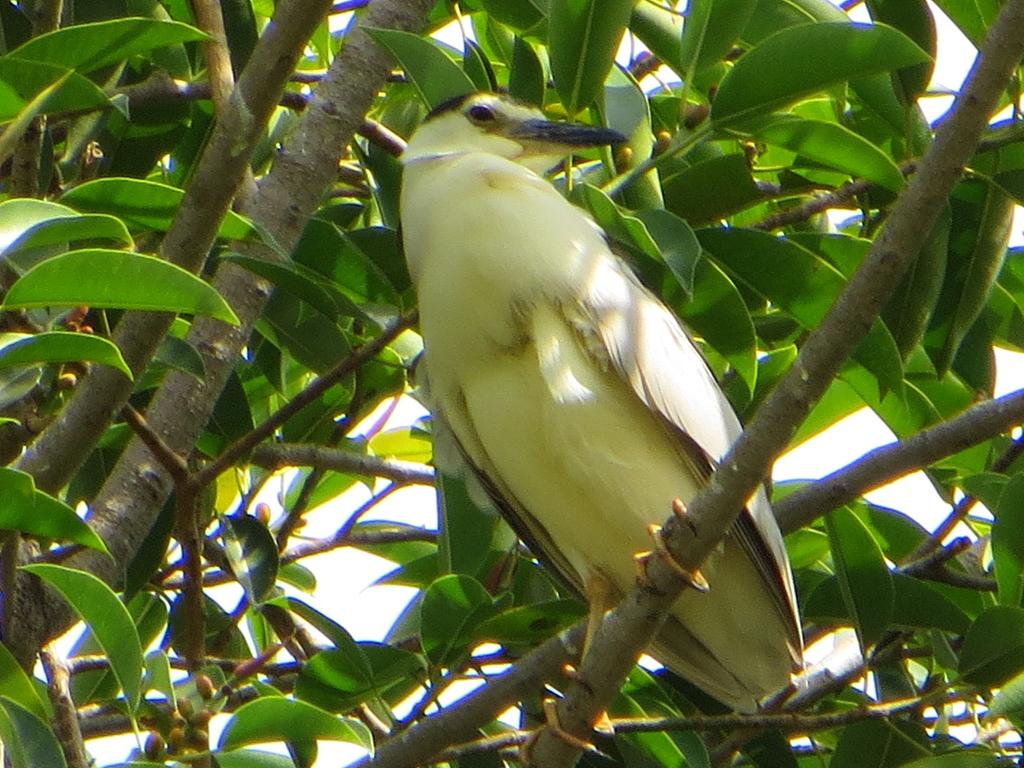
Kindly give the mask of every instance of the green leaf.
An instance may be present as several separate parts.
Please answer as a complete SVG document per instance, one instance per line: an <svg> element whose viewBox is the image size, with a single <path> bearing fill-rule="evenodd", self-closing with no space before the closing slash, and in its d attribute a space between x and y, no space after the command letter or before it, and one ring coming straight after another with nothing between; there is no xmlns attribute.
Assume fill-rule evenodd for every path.
<svg viewBox="0 0 1024 768"><path fill-rule="evenodd" d="M19 470L0 467L0 529L14 530L34 536L79 544L104 553L108 552L105 543L75 512L72 508L55 498L35 488L32 476Z"/></svg>
<svg viewBox="0 0 1024 768"><path fill-rule="evenodd" d="M402 31L367 27L363 26L363 30L377 43L383 47L396 58L428 109L433 109L453 99L474 92L477 88L467 74L435 43L418 35Z"/></svg>
<svg viewBox="0 0 1024 768"><path fill-rule="evenodd" d="M27 711L44 720L48 719L49 713L46 706L40 697L36 686L33 681L17 661L6 645L0 642L0 690L4 691L4 696L13 701Z"/></svg>
<svg viewBox="0 0 1024 768"><path fill-rule="evenodd" d="M899 168L887 154L859 135L836 123L819 120L804 119L786 114L758 128L752 132L761 141L783 147L818 163L875 183L897 193L904 185L904 178Z"/></svg>
<svg viewBox="0 0 1024 768"><path fill-rule="evenodd" d="M725 229L709 228L697 232L702 247L731 272L756 291L787 312L807 330L816 328L845 286L845 280L839 271L813 253L794 242L764 232L734 228ZM903 369L900 354L891 335L880 321L876 321L854 355L855 359L867 368L888 390L901 391L903 384Z"/></svg>
<svg viewBox="0 0 1024 768"><path fill-rule="evenodd" d="M0 736L5 748L5 757L10 760L11 768L66 768L66 763L60 743L46 721L4 694L0 699Z"/></svg>
<svg viewBox="0 0 1024 768"><path fill-rule="evenodd" d="M130 224L141 228L165 231L169 228L184 198L184 191L172 186L148 180L112 177L93 180L73 187L62 195L61 202L76 210L87 212L111 214ZM230 240L246 240L255 238L256 230L248 220L233 211L228 211L218 231L218 237Z"/></svg>
<svg viewBox="0 0 1024 768"><path fill-rule="evenodd" d="M72 73L68 72L34 96L4 128L0 136L0 162L6 162L13 154L18 144L36 117L45 112L50 101L70 78Z"/></svg>
<svg viewBox="0 0 1024 768"><path fill-rule="evenodd" d="M991 720L996 718L1015 715L1024 710L1024 673L1019 673L1003 685L989 703L988 711L985 717Z"/></svg>
<svg viewBox="0 0 1024 768"><path fill-rule="evenodd" d="M891 621L893 625L924 629L937 629L954 634L964 634L970 625L970 617L954 602L932 585L910 576L894 573L892 577L894 600ZM802 612L806 618L822 621L852 619L853 615L846 611L838 577L829 577L818 584L808 596Z"/></svg>
<svg viewBox="0 0 1024 768"><path fill-rule="evenodd" d="M1024 505L1024 473L1017 473L1010 479L1001 495L998 507L994 510L995 520L991 533L992 556L994 560L999 602L1005 605L1020 605L1024 596Z"/></svg>
<svg viewBox="0 0 1024 768"><path fill-rule="evenodd" d="M1014 606L994 606L981 613L972 625L965 638L961 651L958 670L966 682L984 686L998 686L1024 668L1024 609Z"/></svg>
<svg viewBox="0 0 1024 768"><path fill-rule="evenodd" d="M543 66L536 52L529 42L520 37L516 37L513 49L513 54L508 87L509 94L515 98L526 103L543 106L546 88L546 79Z"/></svg>
<svg viewBox="0 0 1024 768"><path fill-rule="evenodd" d="M256 699L239 708L225 726L218 748L225 750L232 750L245 745L278 741L304 746L312 745L318 740L340 741L354 744L372 752L373 744L372 737L367 727L357 720L337 716L304 702L277 696Z"/></svg>
<svg viewBox="0 0 1024 768"><path fill-rule="evenodd" d="M542 0L481 0L481 5L490 18L518 32L524 32L537 26L544 18L544 11L547 3Z"/></svg>
<svg viewBox="0 0 1024 768"><path fill-rule="evenodd" d="M482 641L489 641L501 644L527 644L534 643L552 636L557 632L575 623L587 615L586 609L578 600L568 599L559 599L512 608L484 621L478 625L474 633L475 637Z"/></svg>
<svg viewBox="0 0 1024 768"><path fill-rule="evenodd" d="M277 580L279 563L278 547L275 539L265 525L252 516L222 518L224 549L232 573L244 589L252 604L258 606L272 594Z"/></svg>
<svg viewBox="0 0 1024 768"><path fill-rule="evenodd" d="M85 73L124 61L133 56L159 48L208 38L201 30L179 22L140 18L123 18L95 23L78 24L34 37L7 55L13 58L49 63Z"/></svg>
<svg viewBox="0 0 1024 768"><path fill-rule="evenodd" d="M613 64L616 53L634 4L633 0L551 0L549 9L548 34L550 66L556 89L570 117L574 117L597 98Z"/></svg>
<svg viewBox="0 0 1024 768"><path fill-rule="evenodd" d="M894 602L894 589L892 577L878 544L862 521L847 508L839 508L826 517L826 524L843 601L854 624L863 651L881 638L891 621Z"/></svg>
<svg viewBox="0 0 1024 768"><path fill-rule="evenodd" d="M697 162L677 173L666 174L662 181L666 208L694 226L708 223L741 210L763 199L764 195L753 180L746 158L739 154L726 154Z"/></svg>
<svg viewBox="0 0 1024 768"><path fill-rule="evenodd" d="M701 245L692 229L686 221L666 209L657 208L636 211L636 217L643 223L658 247L661 256L688 297L693 295L696 269L702 253Z"/></svg>
<svg viewBox="0 0 1024 768"><path fill-rule="evenodd" d="M3 309L87 305L93 307L131 309L207 315L233 325L239 325L237 316L216 290L204 281L185 270L158 258L130 252L98 248L73 251L42 261L24 275L9 289L3 305Z"/></svg>
<svg viewBox="0 0 1024 768"><path fill-rule="evenodd" d="M65 247L68 243L86 240L104 240L127 246L133 245L133 241L126 227L118 218L104 214L81 214L63 205L28 199L14 199L0 203L0 244L7 243L2 249L3 257L9 259L22 251L53 246Z"/></svg>
<svg viewBox="0 0 1024 768"><path fill-rule="evenodd" d="M746 390L744 401L749 400L757 381L757 346L754 328L747 306L733 281L711 260L703 258L696 265L693 295L677 307L681 318L734 368Z"/></svg>
<svg viewBox="0 0 1024 768"><path fill-rule="evenodd" d="M923 729L915 723L872 719L852 724L843 729L831 760L830 768L894 768L928 752L928 739Z"/></svg>
<svg viewBox="0 0 1024 768"><path fill-rule="evenodd" d="M688 6L682 36L680 60L683 74L699 72L711 65L719 63L732 49L757 5L759 0L692 0Z"/></svg>
<svg viewBox="0 0 1024 768"><path fill-rule="evenodd" d="M886 72L928 61L929 56L901 32L886 26L843 23L816 23L788 27L770 36L740 58L721 82L712 104L711 117L717 127L733 126L785 107L806 96L851 79L879 72Z"/></svg>
<svg viewBox="0 0 1024 768"><path fill-rule="evenodd" d="M94 335L66 332L44 332L32 335L11 333L0 335L0 366L21 366L49 362L87 361L108 365L121 371L131 380L132 375L117 346L108 340Z"/></svg>
<svg viewBox="0 0 1024 768"><path fill-rule="evenodd" d="M394 691L404 696L409 685L415 686L426 676L422 657L400 648L381 644L369 643L356 644L349 638L347 642L337 644L337 649L318 652L303 666L296 684L296 697L331 711L344 712L374 698L386 698Z"/></svg>
<svg viewBox="0 0 1024 768"><path fill-rule="evenodd" d="M421 642L424 653L433 664L440 666L453 662L469 650L474 631L479 623L490 616L494 610L491 597L480 583L471 577L460 573L440 577L425 590L420 611L421 617Z"/></svg>
<svg viewBox="0 0 1024 768"><path fill-rule="evenodd" d="M110 105L105 92L87 78L77 73L71 73L64 67L0 56L0 123L14 119L43 91L59 81L61 85L46 97L45 111L49 114L101 109Z"/></svg>
<svg viewBox="0 0 1024 768"><path fill-rule="evenodd" d="M86 572L52 564L22 565L22 569L42 579L59 592L86 623L110 661L111 667L125 695L130 709L134 711L138 707L141 691L143 656L139 635L128 611L110 588L98 578Z"/></svg>
<svg viewBox="0 0 1024 768"><path fill-rule="evenodd" d="M996 17L1001 6L1001 0L935 0L935 4L954 22L975 47L979 47L985 38L989 28Z"/></svg>

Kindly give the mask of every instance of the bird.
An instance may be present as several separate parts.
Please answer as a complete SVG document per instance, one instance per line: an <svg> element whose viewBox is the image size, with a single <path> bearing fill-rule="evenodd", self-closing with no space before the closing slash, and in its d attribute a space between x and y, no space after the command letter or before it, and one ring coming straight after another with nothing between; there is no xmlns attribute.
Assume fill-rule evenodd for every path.
<svg viewBox="0 0 1024 768"><path fill-rule="evenodd" d="M479 91L453 99L433 109L411 135L404 152L400 212L403 248L417 295L429 401L435 421L453 436L459 456L534 555L581 595L603 591L611 597L625 594L637 581L634 553L651 549L648 528L683 508L701 489L741 431L740 423L698 347L673 313L641 283L598 225L545 178L545 173L576 151L623 142L624 136L608 128L548 120L542 110L500 94ZM650 651L655 659L735 711L755 712L762 697L787 685L801 662L802 642L792 575L781 535L763 487L752 496L730 531L700 570L707 591L686 590L674 604Z"/></svg>

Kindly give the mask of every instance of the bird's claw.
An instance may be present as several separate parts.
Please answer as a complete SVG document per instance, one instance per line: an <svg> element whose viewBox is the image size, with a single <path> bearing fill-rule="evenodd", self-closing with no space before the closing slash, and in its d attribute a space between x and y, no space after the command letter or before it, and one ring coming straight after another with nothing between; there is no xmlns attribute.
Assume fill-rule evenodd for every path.
<svg viewBox="0 0 1024 768"><path fill-rule="evenodd" d="M649 583L646 569L646 565L651 556L656 554L679 575L688 586L703 594L710 590L710 586L699 570L692 571L683 567L670 553L665 543L661 526L656 524L648 525L648 531L654 543L654 551L640 553L635 556L638 569L638 577L642 583ZM675 511L676 505L674 501L673 510Z"/></svg>
<svg viewBox="0 0 1024 768"><path fill-rule="evenodd" d="M557 712L557 701L552 698L548 698L543 701L543 709L545 717L545 724L530 735L520 748L520 757L522 764L527 766L532 765L532 751L541 734L547 731L573 748L586 752L596 752L597 748L593 744L570 733L561 726Z"/></svg>

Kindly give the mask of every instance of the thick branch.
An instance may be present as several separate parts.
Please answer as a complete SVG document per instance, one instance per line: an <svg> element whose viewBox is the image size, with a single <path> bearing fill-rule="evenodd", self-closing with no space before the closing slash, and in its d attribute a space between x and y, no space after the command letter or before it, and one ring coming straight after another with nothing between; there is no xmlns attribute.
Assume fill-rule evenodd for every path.
<svg viewBox="0 0 1024 768"><path fill-rule="evenodd" d="M674 558L685 570L696 571L731 525L744 504L856 345L861 341L920 248L922 233L929 231L986 126L1004 88L1024 51L1024 0L1009 0L997 19L949 119L940 127L934 142L895 205L892 216L863 263L818 329L809 336L794 365L755 415L749 427L726 456L708 486L689 504L687 526L671 518L664 528ZM586 741L593 724L611 700L644 646L653 638L666 611L684 586L676 570L657 558L648 570L649 586L635 588L600 626L579 669L579 677L557 708L561 728ZM549 768L573 765L580 750L549 729L541 733L530 752L532 764Z"/></svg>
<svg viewBox="0 0 1024 768"><path fill-rule="evenodd" d="M391 68L391 58L357 27L348 36L285 151L281 154L245 211L286 251L295 245L306 223L334 179L339 156L358 129ZM205 377L201 382L186 374L171 372L151 402L145 418L153 429L174 451L183 452L194 446L266 300L271 289L265 281L228 262L219 267L213 284L237 313L242 324L237 329L204 317L195 321L188 341L204 355ZM70 564L90 571L114 583L148 531L170 493L172 482L166 471L153 460L144 444L136 438L129 444L94 502L93 523L114 554L114 559L82 552ZM432 0L380 0L371 5L361 23L371 26L411 31L420 29L425 22ZM62 630L72 618L64 604L34 596L22 644L30 653L42 639ZM293 0L291 4L280 3L268 35L280 35L300 24L304 43L327 6L324 0ZM280 69L266 82L253 83L250 72L257 57L256 51L241 77L231 104L247 100L251 91L271 92L271 106L280 91L270 85L288 77L294 64L291 48L278 51ZM227 145L206 148L226 157L236 155L240 138L248 135L251 120L263 126L256 113L237 126ZM274 259L268 247L259 254ZM236 187L247 166L240 169Z"/></svg>
<svg viewBox="0 0 1024 768"><path fill-rule="evenodd" d="M1010 429L1024 420L1024 389L1013 393L975 406L951 420L922 431L904 440L876 448L852 463L791 494L774 505L776 518L785 534L808 524L818 517L861 496L865 493Z"/></svg>
<svg viewBox="0 0 1024 768"><path fill-rule="evenodd" d="M253 150L306 43L328 6L327 0L290 0L279 4L274 20L258 43L223 116L216 125L176 215L160 247L161 256L195 273L204 264L221 222L243 180ZM77 389L74 397L55 421L27 450L18 463L18 468L32 474L38 487L52 493L64 486L81 465L131 392L133 383L112 367L96 366ZM128 313L116 327L113 339L136 376L144 370L174 318L164 313Z"/></svg>

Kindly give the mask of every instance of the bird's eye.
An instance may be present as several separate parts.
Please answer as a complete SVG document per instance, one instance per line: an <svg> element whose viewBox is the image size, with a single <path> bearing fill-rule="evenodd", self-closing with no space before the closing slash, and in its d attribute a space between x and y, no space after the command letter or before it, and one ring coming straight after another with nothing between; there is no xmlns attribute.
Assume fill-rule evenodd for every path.
<svg viewBox="0 0 1024 768"><path fill-rule="evenodd" d="M495 112L488 106L478 104L471 107L467 112L468 117L473 121L481 124L491 122L496 118Z"/></svg>

